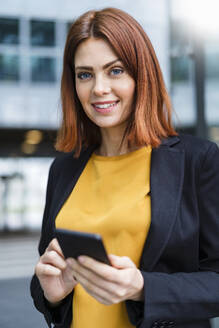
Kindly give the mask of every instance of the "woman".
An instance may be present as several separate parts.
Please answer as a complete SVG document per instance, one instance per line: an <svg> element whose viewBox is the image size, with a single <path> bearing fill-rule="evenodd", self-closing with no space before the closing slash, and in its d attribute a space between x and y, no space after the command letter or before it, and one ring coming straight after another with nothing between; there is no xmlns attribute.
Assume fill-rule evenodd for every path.
<svg viewBox="0 0 219 328"><path fill-rule="evenodd" d="M31 284L31 292L37 309L43 313L50 327L145 327L210 327L209 319L219 315L219 158L219 149L214 143L189 136L177 134L171 123L171 107L158 62L152 46L144 31L132 17L117 9L108 8L100 11L89 11L76 20L70 29L65 46L62 89L63 120L55 148L68 153L57 158L52 164L49 175L47 194L39 251L40 255ZM112 265L107 265L85 256L74 259L65 259L55 236L56 227L83 231L101 233Z"/></svg>

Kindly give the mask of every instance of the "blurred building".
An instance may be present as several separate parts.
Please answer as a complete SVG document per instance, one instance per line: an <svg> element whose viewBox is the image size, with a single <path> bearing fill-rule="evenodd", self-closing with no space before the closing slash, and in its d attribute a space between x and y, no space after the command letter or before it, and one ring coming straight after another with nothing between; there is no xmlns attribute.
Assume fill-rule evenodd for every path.
<svg viewBox="0 0 219 328"><path fill-rule="evenodd" d="M137 6L132 0L103 1L97 0L92 3L88 0L82 0L78 2L70 0L37 0L10 0L2 3L0 9L0 160L0 195L1 199L0 216L0 229L39 229L41 223L49 165L56 154L52 146L60 119L61 108L60 99L60 81L62 69L62 59L66 35L69 27L73 20L83 12L90 9L110 6L118 7L129 12L141 23L151 39L161 65L166 83L172 98L177 117L174 118L176 126L182 131L195 134L197 122L197 114L194 102L194 65L192 56L191 31L186 30L185 23L181 19L179 13L171 0L139 1ZM219 79L219 54L218 39L210 39L205 43L206 53L206 119L208 127L209 137L219 143L219 94L217 90Z"/></svg>
<svg viewBox="0 0 219 328"><path fill-rule="evenodd" d="M207 137L219 143L219 95L218 91L219 83L219 27L212 15L212 10L218 11L219 5L215 2L210 4L205 2L199 3L195 0L169 0L170 18L169 34L170 54L170 75L171 85L170 92L178 118L177 126L195 135L197 126L200 122L198 120L198 112L201 108L196 108L195 81L195 63L198 70L204 70L203 75L205 89L203 98L205 110L206 132ZM203 59L202 63L196 63L198 50L203 52ZM199 48L196 47L199 43Z"/></svg>

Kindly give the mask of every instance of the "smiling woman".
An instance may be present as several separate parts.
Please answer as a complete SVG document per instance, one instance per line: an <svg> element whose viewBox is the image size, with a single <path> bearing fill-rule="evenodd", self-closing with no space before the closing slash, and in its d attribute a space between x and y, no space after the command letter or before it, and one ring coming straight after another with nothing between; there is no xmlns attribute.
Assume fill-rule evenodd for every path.
<svg viewBox="0 0 219 328"><path fill-rule="evenodd" d="M141 328L177 327L182 328L210 328L209 319L219 315L219 201L219 150L215 143L186 135L178 135L171 124L171 106L157 58L153 48L143 29L131 16L115 8L107 8L99 11L89 11L77 19L71 27L66 41L61 89L63 117L56 144L57 149L66 152L53 161L49 174L46 203L39 247L40 256L31 284L31 292L37 309L43 313L49 326L64 328L130 328L134 326ZM84 255L74 258L65 258L56 237L56 228L100 234L106 249L110 265ZM68 245L76 250L76 242Z"/></svg>
<svg viewBox="0 0 219 328"><path fill-rule="evenodd" d="M104 135L114 127L120 125L120 137L114 141L120 148L103 152L104 154L123 153L127 147L131 150L149 144L155 147L159 146L162 139L170 135L177 135L171 123L171 105L156 55L149 39L139 24L131 16L113 8L100 11L91 11L81 16L72 26L68 35L65 48L61 90L63 114L63 122L57 138L56 149L63 151L70 151L74 149L74 156L78 156L83 146L94 144L99 145L104 142ZM112 108L93 107L91 103L102 102L107 101L119 102ZM85 115L84 101L86 101L86 108L90 115ZM91 117L98 119L102 130ZM110 130L103 127L108 122ZM99 114L107 114L109 109L109 116Z"/></svg>

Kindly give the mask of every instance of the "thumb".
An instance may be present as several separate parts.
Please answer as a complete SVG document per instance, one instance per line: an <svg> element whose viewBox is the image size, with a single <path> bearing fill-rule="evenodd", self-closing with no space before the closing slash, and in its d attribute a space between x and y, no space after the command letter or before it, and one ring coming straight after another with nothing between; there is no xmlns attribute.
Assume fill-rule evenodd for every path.
<svg viewBox="0 0 219 328"><path fill-rule="evenodd" d="M125 256L121 257L113 254L109 254L108 256L112 266L113 266L119 269L131 268L135 268L136 267L132 260L129 257Z"/></svg>

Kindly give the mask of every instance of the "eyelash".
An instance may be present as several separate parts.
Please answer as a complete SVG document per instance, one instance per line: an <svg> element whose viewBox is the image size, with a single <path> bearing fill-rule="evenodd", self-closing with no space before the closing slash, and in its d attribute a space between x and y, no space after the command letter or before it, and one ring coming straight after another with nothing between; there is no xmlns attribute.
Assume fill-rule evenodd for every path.
<svg viewBox="0 0 219 328"><path fill-rule="evenodd" d="M114 67L110 69L110 76L111 75L114 77L115 75L115 77L122 74L124 71L124 69L122 68L116 67ZM92 74L89 72L81 72L77 74L77 78L81 80L89 80L91 78ZM118 73L119 71L119 74L112 74L111 73L114 71L114 72L116 71ZM83 77L85 75L88 77ZM87 76L88 74L89 76L89 77Z"/></svg>
<svg viewBox="0 0 219 328"><path fill-rule="evenodd" d="M80 80L84 80L89 79L85 77L85 78L82 77L85 75L91 75L91 73L87 72L81 72L77 74L77 76Z"/></svg>
<svg viewBox="0 0 219 328"><path fill-rule="evenodd" d="M112 67L111 72L114 71L118 71L116 72L120 71L120 73L115 75L119 75L123 73L125 71L121 68L113 68Z"/></svg>

